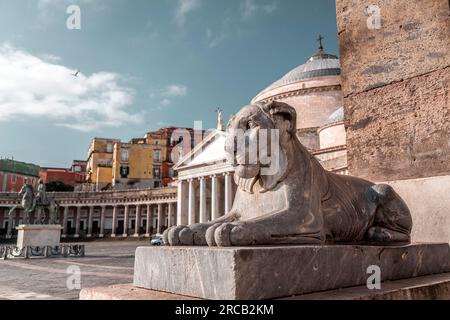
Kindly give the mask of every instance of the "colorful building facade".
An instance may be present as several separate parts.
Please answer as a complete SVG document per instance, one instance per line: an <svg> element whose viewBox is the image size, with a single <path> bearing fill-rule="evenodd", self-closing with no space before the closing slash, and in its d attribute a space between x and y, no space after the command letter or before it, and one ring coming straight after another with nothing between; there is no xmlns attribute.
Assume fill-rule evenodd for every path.
<svg viewBox="0 0 450 320"><path fill-rule="evenodd" d="M88 153L86 182L94 186L96 190L113 188L118 189L141 188L153 188L166 187L173 181L174 175L173 165L179 157L190 152L194 146L202 141L205 132L201 130L197 131L190 128L183 128L169 127L146 133L143 138L136 138L127 143L122 142L118 139L94 138L91 143Z"/></svg>
<svg viewBox="0 0 450 320"><path fill-rule="evenodd" d="M27 183L36 186L39 178L40 167L36 165L12 160L8 159L0 159L0 192L19 192L23 185L23 184Z"/></svg>

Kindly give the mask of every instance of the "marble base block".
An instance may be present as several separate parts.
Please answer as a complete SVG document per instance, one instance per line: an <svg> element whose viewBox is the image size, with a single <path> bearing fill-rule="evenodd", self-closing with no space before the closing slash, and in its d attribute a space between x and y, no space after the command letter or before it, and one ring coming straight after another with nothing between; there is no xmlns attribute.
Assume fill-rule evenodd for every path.
<svg viewBox="0 0 450 320"><path fill-rule="evenodd" d="M400 246L332 245L327 245L219 248L197 247L140 247L136 249L134 279L134 285L142 288L207 299L242 300L271 299L354 286L365 285L368 279L374 272L367 268L374 265L381 267L381 282L387 281L450 272L450 246L446 244L415 244Z"/></svg>
<svg viewBox="0 0 450 320"><path fill-rule="evenodd" d="M22 248L28 246L39 247L50 246L54 247L60 245L61 230L64 229L59 225L21 225L16 228L18 231L17 247Z"/></svg>

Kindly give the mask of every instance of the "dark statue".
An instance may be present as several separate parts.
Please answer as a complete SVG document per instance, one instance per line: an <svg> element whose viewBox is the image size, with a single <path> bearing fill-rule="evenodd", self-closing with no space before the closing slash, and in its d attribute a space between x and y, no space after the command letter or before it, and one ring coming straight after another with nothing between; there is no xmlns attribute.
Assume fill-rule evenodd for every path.
<svg viewBox="0 0 450 320"><path fill-rule="evenodd" d="M19 193L22 198L21 204L14 207L9 211L9 216L17 209L23 209L24 213L24 217L23 224L30 224L30 215L35 213L35 224L41 224L45 217L41 214L48 211L49 220L49 224L58 224L58 217L59 207L55 200L47 196L45 185L42 180L39 180L35 195L35 193L33 188L34 187L27 183L24 184Z"/></svg>

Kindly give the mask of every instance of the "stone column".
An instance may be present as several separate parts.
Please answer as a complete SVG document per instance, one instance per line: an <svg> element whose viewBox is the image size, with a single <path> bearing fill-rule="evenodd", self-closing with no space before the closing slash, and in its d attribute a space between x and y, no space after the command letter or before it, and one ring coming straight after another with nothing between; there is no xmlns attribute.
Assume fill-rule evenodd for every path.
<svg viewBox="0 0 450 320"><path fill-rule="evenodd" d="M215 175L212 176L211 193L211 219L214 220L219 218L220 217L219 208L219 193L218 195L219 189L219 185L218 177Z"/></svg>
<svg viewBox="0 0 450 320"><path fill-rule="evenodd" d="M196 207L196 202L195 185L195 181L194 179L190 179L189 182L189 197L188 216L189 217L188 224L190 225L195 223Z"/></svg>
<svg viewBox="0 0 450 320"><path fill-rule="evenodd" d="M113 210L112 227L112 232L111 237L114 238L116 237L117 223L117 206L113 206Z"/></svg>
<svg viewBox="0 0 450 320"><path fill-rule="evenodd" d="M8 218L8 225L6 237L7 239L11 239L12 237L12 230L13 218L16 214L16 210L12 211ZM11 207L10 210L12 209Z"/></svg>
<svg viewBox="0 0 450 320"><path fill-rule="evenodd" d="M163 217L162 204L158 204L158 220L157 233L160 234L161 234L162 229L163 225Z"/></svg>
<svg viewBox="0 0 450 320"><path fill-rule="evenodd" d="M232 175L228 172L224 174L225 178L225 214L227 214L231 211L233 203L233 196L232 179Z"/></svg>
<svg viewBox="0 0 450 320"><path fill-rule="evenodd" d="M205 177L200 177L200 223L203 223L208 222L208 215L206 205L206 181Z"/></svg>
<svg viewBox="0 0 450 320"><path fill-rule="evenodd" d="M129 205L125 205L124 214L124 226L123 237L127 237L128 235L128 221L129 209Z"/></svg>
<svg viewBox="0 0 450 320"><path fill-rule="evenodd" d="M173 217L174 219L174 205L173 203L169 203L168 206L168 227L172 227L174 224Z"/></svg>
<svg viewBox="0 0 450 320"><path fill-rule="evenodd" d="M74 236L75 238L79 238L80 236L80 227L81 211L81 207L77 207L76 214L75 230L75 234Z"/></svg>
<svg viewBox="0 0 450 320"><path fill-rule="evenodd" d="M104 237L105 222L106 206L102 206L101 209L100 229L100 232L99 237L102 238Z"/></svg>
<svg viewBox="0 0 450 320"><path fill-rule="evenodd" d="M135 226L135 232L133 236L134 237L139 237L140 227L141 218L141 214L140 209L141 211L141 207L140 205L136 205L136 209Z"/></svg>
<svg viewBox="0 0 450 320"><path fill-rule="evenodd" d="M89 207L88 222L88 231L87 238L88 238L92 237L93 225L94 205Z"/></svg>
<svg viewBox="0 0 450 320"><path fill-rule="evenodd" d="M178 199L177 208L177 225L184 225L188 224L188 194L187 185L186 181L180 180L178 182L178 191L177 195Z"/></svg>
<svg viewBox="0 0 450 320"><path fill-rule="evenodd" d="M146 231L145 237L151 237L151 233L150 232L152 224L151 205L149 204L147 204L147 208L146 217L147 220Z"/></svg>
<svg viewBox="0 0 450 320"><path fill-rule="evenodd" d="M63 222L63 231L62 238L66 238L67 236L68 231L67 228L67 224L69 211L69 207L67 206L64 207Z"/></svg>

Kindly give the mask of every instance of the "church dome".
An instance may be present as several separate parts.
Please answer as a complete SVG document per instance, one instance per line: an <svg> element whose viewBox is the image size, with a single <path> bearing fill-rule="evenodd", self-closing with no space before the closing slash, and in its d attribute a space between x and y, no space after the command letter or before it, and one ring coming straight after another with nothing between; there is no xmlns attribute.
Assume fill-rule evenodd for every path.
<svg viewBox="0 0 450 320"><path fill-rule="evenodd" d="M344 121L344 111L343 107L341 107L338 109L329 116L325 124L327 125Z"/></svg>
<svg viewBox="0 0 450 320"><path fill-rule="evenodd" d="M310 150L316 150L320 148L318 130L326 124L331 114L332 114L343 105L343 97L341 87L341 70L339 60L337 56L326 52L323 47L322 40L323 39L320 35L318 49L306 62L295 68L261 92L257 96L252 99L252 103L276 101L287 103L295 109L297 113L297 135L301 143Z"/></svg>
<svg viewBox="0 0 450 320"><path fill-rule="evenodd" d="M338 57L334 55L326 53L321 46L316 53L307 60L307 62L293 69L280 79L272 84L257 95L260 96L274 89L301 81L314 78L328 76L340 76L341 73L340 62Z"/></svg>

